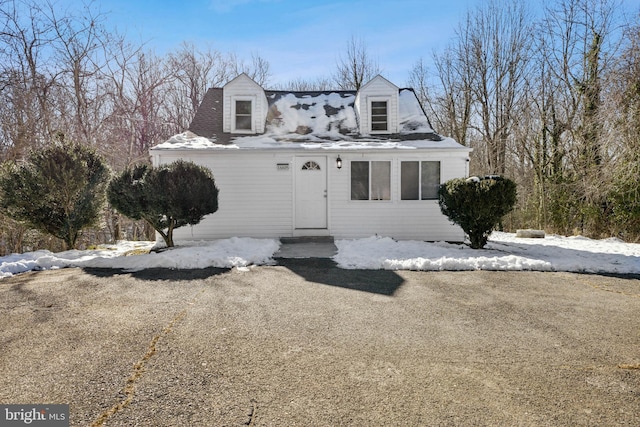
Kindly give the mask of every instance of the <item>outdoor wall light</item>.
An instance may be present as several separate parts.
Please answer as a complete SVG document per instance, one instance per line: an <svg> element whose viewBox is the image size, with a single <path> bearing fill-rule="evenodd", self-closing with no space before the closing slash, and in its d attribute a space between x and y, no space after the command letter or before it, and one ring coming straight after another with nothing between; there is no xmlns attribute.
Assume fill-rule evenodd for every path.
<svg viewBox="0 0 640 427"><path fill-rule="evenodd" d="M338 169L341 169L342 167L342 160L339 155L336 160L336 165Z"/></svg>

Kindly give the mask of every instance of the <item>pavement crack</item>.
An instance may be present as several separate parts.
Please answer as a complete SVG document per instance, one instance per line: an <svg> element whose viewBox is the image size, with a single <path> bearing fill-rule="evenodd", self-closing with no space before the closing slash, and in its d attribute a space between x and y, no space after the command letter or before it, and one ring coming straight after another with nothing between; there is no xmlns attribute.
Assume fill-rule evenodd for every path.
<svg viewBox="0 0 640 427"><path fill-rule="evenodd" d="M611 289L610 287L606 285L596 284L589 280L582 280L581 282L597 290L628 296L639 298L640 298L640 294L636 293L633 293L615 289Z"/></svg>
<svg viewBox="0 0 640 427"><path fill-rule="evenodd" d="M103 412L94 422L89 425L92 427L101 427L111 417L131 403L135 395L136 387L137 383L144 373L147 362L156 354L157 350L156 346L161 338L169 334L175 325L186 316L188 308L185 308L172 319L158 334L154 336L150 342L146 352L142 358L133 366L133 369L127 380L122 392L124 398ZM192 305L205 290L203 288L188 304Z"/></svg>
<svg viewBox="0 0 640 427"><path fill-rule="evenodd" d="M640 363L636 364L622 364L618 365L618 368L622 369L631 370L640 370Z"/></svg>
<svg viewBox="0 0 640 427"><path fill-rule="evenodd" d="M257 402L255 399L251 399L251 401L252 407L250 408L248 416L249 418L245 425L249 426L253 426L255 425L255 421L257 409Z"/></svg>

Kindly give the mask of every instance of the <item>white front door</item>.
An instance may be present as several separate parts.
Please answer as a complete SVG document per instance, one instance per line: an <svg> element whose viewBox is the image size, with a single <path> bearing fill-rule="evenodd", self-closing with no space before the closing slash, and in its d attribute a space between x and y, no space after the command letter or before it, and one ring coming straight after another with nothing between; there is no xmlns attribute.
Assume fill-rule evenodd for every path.
<svg viewBox="0 0 640 427"><path fill-rule="evenodd" d="M327 158L322 156L314 157L296 157L295 168L295 229L327 229L327 173L326 168L327 162Z"/></svg>

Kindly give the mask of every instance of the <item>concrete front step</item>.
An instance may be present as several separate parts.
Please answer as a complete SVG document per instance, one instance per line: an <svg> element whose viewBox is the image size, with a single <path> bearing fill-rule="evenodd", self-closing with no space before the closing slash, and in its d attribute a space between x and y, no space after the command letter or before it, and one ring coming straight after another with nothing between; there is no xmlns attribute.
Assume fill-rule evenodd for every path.
<svg viewBox="0 0 640 427"><path fill-rule="evenodd" d="M326 236L320 237L306 237L280 238L281 244L280 250L274 254L274 258L331 258L336 254L337 250L333 237Z"/></svg>
<svg viewBox="0 0 640 427"><path fill-rule="evenodd" d="M282 244L288 244L309 243L334 243L334 239L333 236L301 236L299 237L282 237L279 239Z"/></svg>

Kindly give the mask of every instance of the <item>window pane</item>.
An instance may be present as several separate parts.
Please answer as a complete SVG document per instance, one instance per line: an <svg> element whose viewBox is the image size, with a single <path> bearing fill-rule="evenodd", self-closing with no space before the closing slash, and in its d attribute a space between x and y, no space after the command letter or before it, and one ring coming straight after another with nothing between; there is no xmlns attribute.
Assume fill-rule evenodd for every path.
<svg viewBox="0 0 640 427"><path fill-rule="evenodd" d="M387 130L387 125L386 121L384 122L372 122L372 131L383 131Z"/></svg>
<svg viewBox="0 0 640 427"><path fill-rule="evenodd" d="M236 119L236 129L249 130L251 129L251 117L249 116L237 116Z"/></svg>
<svg viewBox="0 0 640 427"><path fill-rule="evenodd" d="M387 101L371 101L371 131L383 131L387 130Z"/></svg>
<svg viewBox="0 0 640 427"><path fill-rule="evenodd" d="M419 162L415 161L408 161L406 162L401 162L401 200L419 200Z"/></svg>
<svg viewBox="0 0 640 427"><path fill-rule="evenodd" d="M369 162L365 161L351 161L351 200L369 200Z"/></svg>
<svg viewBox="0 0 640 427"><path fill-rule="evenodd" d="M313 161L308 161L303 165L301 169L304 170L321 170L320 165L317 163Z"/></svg>
<svg viewBox="0 0 640 427"><path fill-rule="evenodd" d="M440 183L440 162L428 161L422 161L422 168L421 182L422 188L422 200L434 199L438 199L438 191Z"/></svg>
<svg viewBox="0 0 640 427"><path fill-rule="evenodd" d="M373 161L371 167L372 171L371 186L371 200L390 200L390 172L391 162L387 161Z"/></svg>
<svg viewBox="0 0 640 427"><path fill-rule="evenodd" d="M251 101L236 101L236 114L246 114L250 115L251 113Z"/></svg>
<svg viewBox="0 0 640 427"><path fill-rule="evenodd" d="M378 102L373 102L371 103L372 115L385 115L386 117L387 111L387 102L385 101L380 101Z"/></svg>
<svg viewBox="0 0 640 427"><path fill-rule="evenodd" d="M251 105L251 101L236 101L235 106L236 106L235 115L235 129L240 130L251 130L252 128Z"/></svg>

